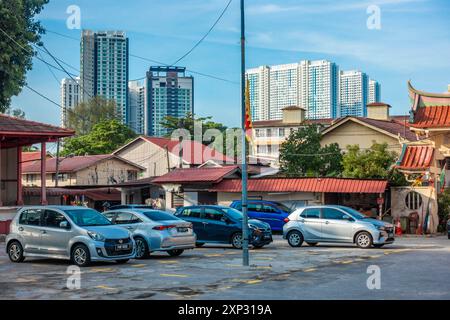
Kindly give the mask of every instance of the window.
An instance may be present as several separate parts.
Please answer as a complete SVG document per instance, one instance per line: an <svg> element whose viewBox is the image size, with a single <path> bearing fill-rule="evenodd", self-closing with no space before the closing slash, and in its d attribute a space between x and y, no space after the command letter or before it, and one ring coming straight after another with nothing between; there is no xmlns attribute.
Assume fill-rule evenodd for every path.
<svg viewBox="0 0 450 320"><path fill-rule="evenodd" d="M422 203L422 196L418 193L415 191L411 191L406 195L405 202L407 208L411 210L417 210L421 207Z"/></svg>
<svg viewBox="0 0 450 320"><path fill-rule="evenodd" d="M127 173L127 180L129 181L133 181L137 180L137 171L132 170L128 170Z"/></svg>
<svg viewBox="0 0 450 320"><path fill-rule="evenodd" d="M320 208L309 208L311 209L306 209L302 212L301 217L304 218L319 219L320 217Z"/></svg>
<svg viewBox="0 0 450 320"><path fill-rule="evenodd" d="M128 224L139 223L140 221L140 219L134 215L130 213L124 212L119 212L116 217L115 220L115 224Z"/></svg>
<svg viewBox="0 0 450 320"><path fill-rule="evenodd" d="M346 214L338 210L330 208L324 208L323 211L323 217L324 219L343 220L346 218L344 217L349 217Z"/></svg>
<svg viewBox="0 0 450 320"><path fill-rule="evenodd" d="M25 225L40 226L40 222L43 211L42 209L31 209L24 211L21 215L20 220L19 218L19 223Z"/></svg>
<svg viewBox="0 0 450 320"><path fill-rule="evenodd" d="M201 214L201 208L186 208L188 209L184 209L181 214L182 216L196 218L200 218Z"/></svg>
<svg viewBox="0 0 450 320"><path fill-rule="evenodd" d="M223 213L218 210L211 208L205 208L204 212L205 214L205 219L213 220L218 221L219 221L222 219L223 215Z"/></svg>
<svg viewBox="0 0 450 320"><path fill-rule="evenodd" d="M55 211L51 210L45 210L45 212L43 222L43 226L51 228L60 228L60 223L67 220L63 215Z"/></svg>
<svg viewBox="0 0 450 320"><path fill-rule="evenodd" d="M116 215L116 213L112 212L108 213L104 214L104 215L108 220L112 222Z"/></svg>
<svg viewBox="0 0 450 320"><path fill-rule="evenodd" d="M277 213L277 210L273 207L269 205L263 205L262 211L266 213Z"/></svg>

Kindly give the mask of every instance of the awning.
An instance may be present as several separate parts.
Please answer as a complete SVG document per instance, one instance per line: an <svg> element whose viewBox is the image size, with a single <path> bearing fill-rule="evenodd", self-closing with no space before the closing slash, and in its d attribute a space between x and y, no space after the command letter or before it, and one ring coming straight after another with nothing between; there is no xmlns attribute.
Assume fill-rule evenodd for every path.
<svg viewBox="0 0 450 320"><path fill-rule="evenodd" d="M96 201L121 201L121 193L119 190L112 188L90 189L88 190L76 189L54 188L47 188L46 191L47 196L61 196L65 195L80 196L84 195L90 199ZM38 187L24 187L23 190L23 196L41 196L41 189Z"/></svg>
<svg viewBox="0 0 450 320"><path fill-rule="evenodd" d="M338 193L384 193L388 184L388 180L373 180L351 179L329 178L267 178L265 179L250 179L248 182L248 191L253 192L303 192ZM237 193L241 192L241 179L226 179L217 184L208 191L215 192L230 192Z"/></svg>
<svg viewBox="0 0 450 320"><path fill-rule="evenodd" d="M434 149L432 146L424 145L411 145L406 147L402 153L401 158L398 163L395 167L401 170L417 171L421 171L425 170L429 168L433 159Z"/></svg>

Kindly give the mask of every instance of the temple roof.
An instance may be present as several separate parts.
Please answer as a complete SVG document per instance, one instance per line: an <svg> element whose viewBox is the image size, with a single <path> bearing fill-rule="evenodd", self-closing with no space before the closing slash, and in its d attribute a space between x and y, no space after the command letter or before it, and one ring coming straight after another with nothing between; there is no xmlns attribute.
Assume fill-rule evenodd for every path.
<svg viewBox="0 0 450 320"><path fill-rule="evenodd" d="M441 106L450 106L450 92L444 93L431 93L423 91L418 90L413 87L410 80L408 82L408 86L409 94L412 104L412 110L415 112L418 108L422 107Z"/></svg>

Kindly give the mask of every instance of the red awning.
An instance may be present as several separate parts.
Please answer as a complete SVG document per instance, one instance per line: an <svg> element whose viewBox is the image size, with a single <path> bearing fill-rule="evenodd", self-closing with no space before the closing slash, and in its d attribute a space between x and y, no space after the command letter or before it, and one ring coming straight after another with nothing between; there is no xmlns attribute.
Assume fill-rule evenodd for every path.
<svg viewBox="0 0 450 320"><path fill-rule="evenodd" d="M389 183L385 180L368 180L350 179L328 178L268 178L266 179L250 179L248 182L248 191L253 192L313 192L336 193L384 193ZM212 192L241 192L241 179L226 179L219 183L209 190Z"/></svg>
<svg viewBox="0 0 450 320"><path fill-rule="evenodd" d="M433 159L434 149L432 146L407 146L402 158L400 164L395 167L405 170L424 170L429 168Z"/></svg>

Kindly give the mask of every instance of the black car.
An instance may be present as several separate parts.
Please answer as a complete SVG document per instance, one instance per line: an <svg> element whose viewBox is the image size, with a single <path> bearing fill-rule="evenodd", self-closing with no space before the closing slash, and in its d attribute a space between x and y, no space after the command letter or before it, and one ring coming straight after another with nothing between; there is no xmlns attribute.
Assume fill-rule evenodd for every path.
<svg viewBox="0 0 450 320"><path fill-rule="evenodd" d="M243 216L241 212L232 208L221 206L204 205L202 206L191 206L178 208L175 214L176 216L193 224L193 229L197 236L197 246L201 246L206 243L212 243L231 244L235 248L242 249L242 222ZM248 222L250 232L249 243L256 248L260 248L272 242L272 232L269 224L255 219L250 219Z"/></svg>

